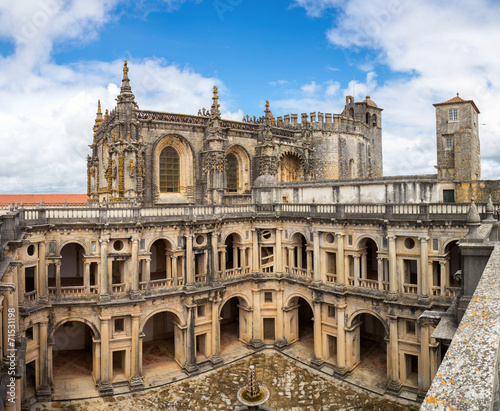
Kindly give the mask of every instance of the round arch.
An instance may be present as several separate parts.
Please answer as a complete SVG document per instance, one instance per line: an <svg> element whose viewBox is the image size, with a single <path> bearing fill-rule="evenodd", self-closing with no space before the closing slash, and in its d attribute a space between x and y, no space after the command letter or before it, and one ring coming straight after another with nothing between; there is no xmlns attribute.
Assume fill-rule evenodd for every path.
<svg viewBox="0 0 500 411"><path fill-rule="evenodd" d="M355 244L356 249L359 249L362 243L368 239L373 241L375 244L377 248L377 250L380 250L381 246L380 245L380 241L375 236L363 234L363 235L358 238Z"/></svg>
<svg viewBox="0 0 500 411"><path fill-rule="evenodd" d="M164 240L167 244L168 245L170 245L170 249L173 250L178 247L176 245L176 244L173 240L166 236L161 236L159 237L153 238L147 245L146 243L146 248L147 250L151 250L151 248L156 241L160 240Z"/></svg>
<svg viewBox="0 0 500 411"><path fill-rule="evenodd" d="M440 253L442 253L443 254L447 252L446 250L450 244L454 242L458 245L458 244L460 240L459 238L453 238L449 239L444 242L443 243L440 249Z"/></svg>
<svg viewBox="0 0 500 411"><path fill-rule="evenodd" d="M380 321L384 328L384 337L387 339L389 336L389 328L386 322L378 313L368 310L364 309L360 309L351 314L351 316L347 318L346 327L348 328L352 327L353 323L353 322L356 318L357 317L362 314L368 314L373 316Z"/></svg>
<svg viewBox="0 0 500 411"><path fill-rule="evenodd" d="M233 230L235 231L226 232L228 233L224 235L223 240L224 245L225 243L229 237L229 236L234 235L238 236L239 238L235 239L240 241L238 242L243 242L243 238L244 238L243 234L238 231L239 230Z"/></svg>
<svg viewBox="0 0 500 411"><path fill-rule="evenodd" d="M239 300L243 300L244 304L246 308L251 308L248 297L243 294L239 293L237 293L229 296L222 301L219 307L218 312L219 317L220 317L222 309L227 302L233 298L238 298Z"/></svg>
<svg viewBox="0 0 500 411"><path fill-rule="evenodd" d="M236 193L241 194L249 192L250 188L250 178L251 162L249 154L245 148L237 144L232 144L227 150L225 154L226 157L231 154L235 156L238 164L238 170L237 181L238 181ZM226 185L227 187L228 177L226 174Z"/></svg>
<svg viewBox="0 0 500 411"><path fill-rule="evenodd" d="M294 293L289 296L288 297L284 306L284 308L290 308L290 305L293 299L296 298L301 298L305 300L309 305L312 311L314 312L314 306L312 302L309 297L308 297L303 294L297 292L295 293Z"/></svg>
<svg viewBox="0 0 500 411"><path fill-rule="evenodd" d="M173 193L185 196L188 194L188 187L194 186L195 180L194 174L195 166L194 150L191 145L183 136L176 134L167 134L158 139L155 143L153 149L153 154L154 172L153 181L155 186L156 194L160 197L170 195L170 193L160 193L160 155L164 148L171 146L175 150L179 157L179 193Z"/></svg>
<svg viewBox="0 0 500 411"><path fill-rule="evenodd" d="M55 323L50 330L48 341L52 341L55 333L60 326L68 322L81 322L88 326L91 330L95 339L100 340L101 339L99 330L98 329L96 325L90 321L84 318L76 317L70 317L68 318L62 319Z"/></svg>
<svg viewBox="0 0 500 411"><path fill-rule="evenodd" d="M76 244L82 247L85 255L88 255L88 250L86 245L84 242L77 240L69 240L60 244L58 250L58 254L60 257L62 251L64 247L70 244Z"/></svg>
<svg viewBox="0 0 500 411"><path fill-rule="evenodd" d="M142 332L143 334L144 327L148 321L150 319L155 315L164 312L170 312L170 313L175 315L179 320L180 324L178 325L181 327L185 327L186 325L185 319L183 318L178 310L171 308L167 308L161 307L157 309L148 313L141 323L139 329L141 334Z"/></svg>
<svg viewBox="0 0 500 411"><path fill-rule="evenodd" d="M305 240L307 244L308 242L307 237L308 239L308 237L305 232L303 232L299 230L294 230L296 231L291 231L289 234L289 238L292 243L294 241L294 236L301 235Z"/></svg>
<svg viewBox="0 0 500 411"><path fill-rule="evenodd" d="M302 154L294 150L288 150L281 153L279 157L278 164L278 178L279 182L287 182L304 181L306 166L306 162Z"/></svg>

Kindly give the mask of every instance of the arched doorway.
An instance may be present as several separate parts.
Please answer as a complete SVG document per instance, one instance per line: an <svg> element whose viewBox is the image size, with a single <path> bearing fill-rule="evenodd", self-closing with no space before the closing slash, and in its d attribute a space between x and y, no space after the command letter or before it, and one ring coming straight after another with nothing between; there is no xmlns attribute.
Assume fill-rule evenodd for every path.
<svg viewBox="0 0 500 411"><path fill-rule="evenodd" d="M445 251L447 260L448 268L448 277L446 283L447 283L445 293L445 295L457 295L461 287L461 282L456 275L457 273L462 270L462 265L460 249L458 245L458 241L452 241L446 246Z"/></svg>
<svg viewBox="0 0 500 411"><path fill-rule="evenodd" d="M150 247L151 258L150 267L150 278L151 284L154 288L155 284L158 285L172 280L172 265L173 261L172 256L172 247L169 241L162 239L158 239Z"/></svg>
<svg viewBox="0 0 500 411"><path fill-rule="evenodd" d="M58 326L53 335L52 356L52 379L54 386L54 394L71 392L71 396L78 397L79 392L86 392L95 390L95 385L97 377L96 370L99 369L99 364L95 364L94 345L95 336L90 326L81 321L72 321L64 322Z"/></svg>
<svg viewBox="0 0 500 411"><path fill-rule="evenodd" d="M250 312L244 299L240 297L231 297L221 308L219 317L220 319L220 348L223 358L229 358L241 351L244 343L250 341L249 334L250 336L249 327L249 316Z"/></svg>
<svg viewBox="0 0 500 411"><path fill-rule="evenodd" d="M379 277L378 268L377 253L378 249L377 245L373 239L367 238L360 242L359 247L361 251L361 268L359 284L361 287L377 289Z"/></svg>
<svg viewBox="0 0 500 411"><path fill-rule="evenodd" d="M169 311L163 311L156 314L149 318L143 328L143 338L142 359L143 375L146 381L156 380L166 376L170 373L178 371L183 363L183 339L180 321L177 315Z"/></svg>
<svg viewBox="0 0 500 411"><path fill-rule="evenodd" d="M294 343L290 349L292 355L296 356L302 360L308 362L314 358L314 318L313 309L307 300L301 297L292 297L285 312L285 338L290 343Z"/></svg>
<svg viewBox="0 0 500 411"><path fill-rule="evenodd" d="M307 245L307 241L305 237L300 233L295 233L292 238L292 253L288 257L288 265L290 274L297 275L303 277L309 277L311 273L308 267L313 262L308 260Z"/></svg>
<svg viewBox="0 0 500 411"><path fill-rule="evenodd" d="M225 269L236 269L241 267L241 257L238 246L241 245L241 238L238 234L234 233L229 235L226 239L225 244L226 248L225 259Z"/></svg>
<svg viewBox="0 0 500 411"><path fill-rule="evenodd" d="M278 166L278 180L281 182L287 182L304 181L304 171L300 157L297 155L288 153L281 156Z"/></svg>
<svg viewBox="0 0 500 411"><path fill-rule="evenodd" d="M378 380L377 384L384 388L387 380L387 353L386 330L384 324L374 315L367 313L360 313L353 320L350 335L351 343L347 345L346 350L352 350L350 362L352 367L356 367L355 371L358 375L369 375Z"/></svg>
<svg viewBox="0 0 500 411"><path fill-rule="evenodd" d="M69 243L62 248L60 253L61 257L60 277L61 281L61 287L80 287L84 286L84 255L85 253L83 248L80 244L74 243Z"/></svg>

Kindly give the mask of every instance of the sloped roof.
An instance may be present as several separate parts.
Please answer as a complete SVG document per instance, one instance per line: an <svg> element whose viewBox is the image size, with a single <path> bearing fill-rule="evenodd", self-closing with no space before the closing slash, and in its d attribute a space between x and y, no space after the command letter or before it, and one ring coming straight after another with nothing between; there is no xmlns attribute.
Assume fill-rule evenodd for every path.
<svg viewBox="0 0 500 411"><path fill-rule="evenodd" d="M62 204L66 203L70 204L81 203L86 203L89 197L85 194L0 194L0 203L37 204L41 203L50 204Z"/></svg>
<svg viewBox="0 0 500 411"><path fill-rule="evenodd" d="M480 113L479 109L478 109L473 100L465 100L460 97L458 93L457 92L457 96L453 97L453 98L441 103L432 104L436 107L442 105L455 104L468 103L472 104L475 109L478 113Z"/></svg>

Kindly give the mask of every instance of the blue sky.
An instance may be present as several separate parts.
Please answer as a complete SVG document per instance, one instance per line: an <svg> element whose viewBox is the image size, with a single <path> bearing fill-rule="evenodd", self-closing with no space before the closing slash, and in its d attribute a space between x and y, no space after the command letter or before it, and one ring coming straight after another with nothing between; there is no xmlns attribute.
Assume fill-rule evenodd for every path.
<svg viewBox="0 0 500 411"><path fill-rule="evenodd" d="M140 108L196 114L200 107L210 107L212 85L219 86L224 117L239 120L245 114L261 116L267 98L275 115L316 111L337 113L342 111L346 95L354 93L356 100L363 100L367 94L383 108L384 175L433 173L436 160L434 103L449 99L459 92L464 99L473 99L481 110L480 128L483 179L500 178L500 148L497 143L500 130L500 83L497 75L500 59L496 52L500 31L500 3L486 0L456 0L453 7L429 0L406 2L399 0L282 0L275 1L243 0L19 0L12 2L0 1L0 96L0 193L86 192L86 156L89 152L97 99L101 99L104 108L113 109L120 82L122 61L129 60L131 84Z"/></svg>

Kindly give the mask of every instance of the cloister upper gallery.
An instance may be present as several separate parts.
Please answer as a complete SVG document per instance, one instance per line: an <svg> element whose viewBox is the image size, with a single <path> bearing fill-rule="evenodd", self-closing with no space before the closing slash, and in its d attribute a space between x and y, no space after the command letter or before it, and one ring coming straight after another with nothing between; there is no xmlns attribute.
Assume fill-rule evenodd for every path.
<svg viewBox="0 0 500 411"><path fill-rule="evenodd" d="M481 180L477 106L458 96L436 106L437 175L384 177L382 171L382 111L368 95L361 103L348 96L342 114L316 113L275 117L268 102L263 116L230 121L221 118L216 87L211 108L192 116L142 110L136 103L125 62L122 85L115 108L103 115L99 105L88 158L88 202L76 204L19 204L2 209L0 272L3 283L15 283L16 292L3 294L3 355L7 355L7 308L14 307L20 311L16 322L20 361L25 367L15 380L25 408L36 401L105 396L166 384L182 375L200 373L262 348L275 348L334 377L354 382L359 374L372 389L416 400L425 394L447 349L444 343L431 337L437 322L422 315L426 310L445 312L460 290L461 261L458 240L467 233L465 218L470 199L475 196L480 213L490 193L499 202L498 181Z"/></svg>

